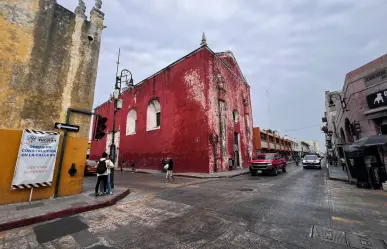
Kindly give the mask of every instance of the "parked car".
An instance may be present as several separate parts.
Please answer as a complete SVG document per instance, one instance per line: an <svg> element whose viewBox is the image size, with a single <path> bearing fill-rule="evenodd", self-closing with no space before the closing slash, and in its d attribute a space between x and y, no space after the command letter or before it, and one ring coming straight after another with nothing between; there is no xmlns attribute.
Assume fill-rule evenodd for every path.
<svg viewBox="0 0 387 249"><path fill-rule="evenodd" d="M310 167L317 168L321 169L321 158L320 158L316 155L305 155L302 161L304 169Z"/></svg>
<svg viewBox="0 0 387 249"><path fill-rule="evenodd" d="M284 172L286 172L286 160L276 153L266 153L262 154L259 154L251 161L249 169L252 176L263 173L271 173L275 175L279 175L278 174L281 169Z"/></svg>
<svg viewBox="0 0 387 249"><path fill-rule="evenodd" d="M96 174L96 170L98 162L99 161L97 161L86 159L86 163L84 173L84 175Z"/></svg>

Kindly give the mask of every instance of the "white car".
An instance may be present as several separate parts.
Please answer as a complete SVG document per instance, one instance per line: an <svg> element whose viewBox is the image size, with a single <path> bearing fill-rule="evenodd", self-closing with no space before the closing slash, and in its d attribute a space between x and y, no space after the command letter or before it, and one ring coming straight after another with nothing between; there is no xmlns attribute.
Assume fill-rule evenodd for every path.
<svg viewBox="0 0 387 249"><path fill-rule="evenodd" d="M316 155L307 155L303 158L302 162L303 166L304 169L310 167L321 169L321 159Z"/></svg>

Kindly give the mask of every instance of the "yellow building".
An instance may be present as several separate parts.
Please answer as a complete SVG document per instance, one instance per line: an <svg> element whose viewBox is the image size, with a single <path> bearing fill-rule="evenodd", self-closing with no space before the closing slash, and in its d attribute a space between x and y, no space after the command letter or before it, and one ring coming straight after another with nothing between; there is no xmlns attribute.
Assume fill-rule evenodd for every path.
<svg viewBox="0 0 387 249"><path fill-rule="evenodd" d="M74 108L91 111L92 109L104 15L100 10L100 1L96 1L96 6L90 11L90 21L86 18L84 4L82 0L74 13L58 4L53 0L0 0L0 96L0 139L7 142L0 143L0 152L3 156L3 172L0 176L0 204L27 200L28 190L10 190L19 147L22 129L54 130L54 122L66 122L67 109ZM88 137L90 126L90 116L77 114L72 114L70 123L80 125L80 132L71 134L67 142L59 191L59 195L66 195L80 193L83 179L83 170L88 143ZM33 199L53 197L53 187L35 189ZM70 178L67 172L73 162L77 165L79 174ZM58 169L59 154L56 161ZM54 186L56 177L54 174Z"/></svg>

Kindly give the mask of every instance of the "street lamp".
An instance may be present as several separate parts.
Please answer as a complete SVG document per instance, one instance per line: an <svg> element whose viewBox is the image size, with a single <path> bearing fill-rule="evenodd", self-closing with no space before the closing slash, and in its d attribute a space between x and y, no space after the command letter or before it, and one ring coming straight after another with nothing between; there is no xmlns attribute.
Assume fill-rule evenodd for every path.
<svg viewBox="0 0 387 249"><path fill-rule="evenodd" d="M350 111L347 108L346 98L344 97L343 99L342 97L339 93L335 92L335 93L330 94L329 101L329 107L331 107L335 106L333 99L332 101L332 96L336 95L339 96L340 101L342 109L344 110L342 111Z"/></svg>
<svg viewBox="0 0 387 249"><path fill-rule="evenodd" d="M116 150L115 139L116 127L115 129L116 123L116 115L118 110L122 109L123 103L122 99L118 99L121 94L121 90L122 84L123 83L130 89L134 88L132 74L129 70L125 69L124 68L121 72L120 76L116 76L115 88L113 93L114 101L113 125L112 132L112 143L110 147L110 158L113 163L115 163L117 158L116 157L117 155ZM114 169L111 173L111 185L113 189L114 187Z"/></svg>

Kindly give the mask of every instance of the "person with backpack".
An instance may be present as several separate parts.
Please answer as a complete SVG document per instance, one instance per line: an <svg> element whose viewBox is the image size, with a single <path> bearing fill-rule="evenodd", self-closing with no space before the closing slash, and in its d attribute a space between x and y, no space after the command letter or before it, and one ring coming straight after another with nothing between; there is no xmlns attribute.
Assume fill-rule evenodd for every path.
<svg viewBox="0 0 387 249"><path fill-rule="evenodd" d="M108 186L109 193L112 194L111 190L110 179L110 168L114 168L114 164L109 160L109 155L105 152L103 152L102 157L99 161L96 171L97 171L97 183L95 189L95 195L97 196L102 195L106 193L106 189ZM98 191L101 181L103 181L104 187L103 193L100 194Z"/></svg>

